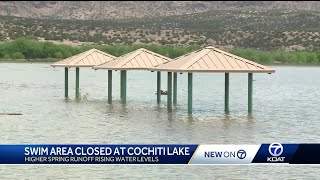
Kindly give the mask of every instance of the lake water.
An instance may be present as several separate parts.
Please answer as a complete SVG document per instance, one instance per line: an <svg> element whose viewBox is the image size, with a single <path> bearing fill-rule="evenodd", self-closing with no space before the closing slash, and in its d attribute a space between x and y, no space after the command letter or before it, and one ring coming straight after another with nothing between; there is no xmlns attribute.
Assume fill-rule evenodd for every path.
<svg viewBox="0 0 320 180"><path fill-rule="evenodd" d="M247 117L247 74L230 74L230 115L226 116L224 112L224 74L219 73L209 74L194 74L193 115L187 116L187 74L178 74L178 105L170 115L166 110L166 96L162 96L162 102L159 107L156 102L156 73L144 71L129 71L127 83L127 106L122 106L120 102L119 84L119 72L115 72L113 78L113 105L107 105L107 71L101 70L94 71L90 68L80 69L80 90L82 94L88 93L88 98L79 102L74 100L75 88L75 69L69 69L69 101L64 101L64 68L53 68L45 63L0 63L0 112L14 112L23 113L23 116L0 116L0 136L2 144L39 143L87 143L112 144L144 143L223 144L256 144L277 142L286 143L319 143L320 131L320 120L319 116L320 108L320 67L273 67L277 72L271 75L265 74L254 74L253 91L253 117ZM102 165L0 165L0 179L93 179L112 179L128 178L163 179L228 178L237 179L304 178L318 179L320 170L316 165L299 166L289 165L234 165L222 166L216 165L200 166L182 165L178 166L168 165L138 166ZM162 73L162 89L166 91L166 73Z"/></svg>

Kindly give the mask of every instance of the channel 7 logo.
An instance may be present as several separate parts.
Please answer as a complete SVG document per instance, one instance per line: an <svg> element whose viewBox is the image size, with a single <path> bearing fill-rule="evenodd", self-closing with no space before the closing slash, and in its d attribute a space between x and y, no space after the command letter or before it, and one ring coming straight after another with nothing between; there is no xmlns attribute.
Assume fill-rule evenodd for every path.
<svg viewBox="0 0 320 180"><path fill-rule="evenodd" d="M280 157L283 152L283 146L279 143L273 143L271 144L270 144L268 149L271 156L272 154L272 157L267 157L267 162L284 162L285 157Z"/></svg>

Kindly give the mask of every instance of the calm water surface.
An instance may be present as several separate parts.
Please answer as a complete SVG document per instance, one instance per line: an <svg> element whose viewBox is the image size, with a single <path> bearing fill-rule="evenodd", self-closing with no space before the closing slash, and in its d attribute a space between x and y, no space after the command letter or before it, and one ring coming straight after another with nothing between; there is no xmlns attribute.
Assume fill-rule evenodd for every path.
<svg viewBox="0 0 320 180"><path fill-rule="evenodd" d="M271 143L275 141L283 143L319 143L320 131L320 120L319 116L320 108L320 67L275 67L276 73L271 75L265 74L254 74L253 103L253 117L247 117L247 74L230 74L230 115L224 115L224 74L194 74L194 113L191 117L187 115L187 74L178 74L178 105L172 114L168 114L166 110L166 96L162 96L162 102L160 106L156 104L156 73L144 71L128 71L127 98L128 102L126 106L121 105L119 89L119 72L114 72L113 91L113 105L107 105L107 71L101 70L95 71L89 68L80 69L80 90L82 94L88 93L88 98L79 102L74 100L75 88L75 69L69 69L69 101L64 101L64 68L51 68L49 64L5 63L0 63L0 112L20 112L23 116L0 116L0 143L99 143L103 144L114 143L183 143L206 144L250 144ZM170 165L138 166L96 165L12 165L10 166L0 166L0 179L93 179L126 178L165 179L226 178L239 179L302 178L319 179L320 166L249 165L219 166L174 166ZM162 89L166 91L166 73L162 74Z"/></svg>

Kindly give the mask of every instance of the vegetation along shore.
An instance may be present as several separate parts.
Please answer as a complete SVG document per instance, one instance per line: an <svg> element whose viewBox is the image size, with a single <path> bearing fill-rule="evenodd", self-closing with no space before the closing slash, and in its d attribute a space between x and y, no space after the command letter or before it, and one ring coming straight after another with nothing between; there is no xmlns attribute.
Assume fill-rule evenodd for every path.
<svg viewBox="0 0 320 180"><path fill-rule="evenodd" d="M201 48L199 45L191 45L187 47L178 47L162 45L88 45L76 47L73 46L56 44L49 42L40 42L29 39L21 38L10 42L0 43L0 61L5 62L54 62L64 58L66 58L92 48L98 49L115 56L120 56L139 48L145 48L171 58L175 58ZM239 56L259 63L272 65L273 64L307 65L320 65L320 51L298 51L290 52L277 50L269 51L264 51L248 48L244 49L238 49L226 50Z"/></svg>

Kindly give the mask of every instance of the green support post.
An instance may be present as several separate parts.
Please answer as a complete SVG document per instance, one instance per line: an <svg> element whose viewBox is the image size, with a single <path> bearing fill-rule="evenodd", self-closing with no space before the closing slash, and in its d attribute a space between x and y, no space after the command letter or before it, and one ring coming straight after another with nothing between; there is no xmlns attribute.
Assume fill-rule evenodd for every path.
<svg viewBox="0 0 320 180"><path fill-rule="evenodd" d="M126 78L127 73L126 70L122 70L121 73L121 99L123 104L127 103L126 102L126 82L127 76Z"/></svg>
<svg viewBox="0 0 320 180"><path fill-rule="evenodd" d="M126 94L127 95L126 91L127 93L127 71L126 70L122 73L124 74L124 78L123 93L123 102L125 105L126 101L126 96L127 98Z"/></svg>
<svg viewBox="0 0 320 180"><path fill-rule="evenodd" d="M173 104L174 106L177 105L177 75L176 71L173 75Z"/></svg>
<svg viewBox="0 0 320 180"><path fill-rule="evenodd" d="M112 70L108 70L108 103L111 104L112 102Z"/></svg>
<svg viewBox="0 0 320 180"><path fill-rule="evenodd" d="M76 98L78 99L80 97L79 86L79 69L77 66L76 71Z"/></svg>
<svg viewBox="0 0 320 180"><path fill-rule="evenodd" d="M123 92L123 88L122 85L123 87L122 83L123 84L122 80L123 82L123 76L122 78L123 74L121 70L120 73L120 98L122 101Z"/></svg>
<svg viewBox="0 0 320 180"><path fill-rule="evenodd" d="M168 82L167 86L168 90L167 91L167 108L168 112L172 112L172 72L168 72L168 80L167 84Z"/></svg>
<svg viewBox="0 0 320 180"><path fill-rule="evenodd" d="M225 73L225 113L229 113L229 73Z"/></svg>
<svg viewBox="0 0 320 180"><path fill-rule="evenodd" d="M65 98L68 98L68 69L69 68L65 67Z"/></svg>
<svg viewBox="0 0 320 180"><path fill-rule="evenodd" d="M159 70L157 73L157 103L160 104L161 100L161 91L160 93L161 87L161 73Z"/></svg>
<svg viewBox="0 0 320 180"><path fill-rule="evenodd" d="M122 88L123 84L123 73L124 72L120 71L120 98L122 101L123 93L123 86Z"/></svg>
<svg viewBox="0 0 320 180"><path fill-rule="evenodd" d="M192 73L188 73L188 113L191 114L192 114L192 96L193 82L192 82L193 80Z"/></svg>
<svg viewBox="0 0 320 180"><path fill-rule="evenodd" d="M253 84L252 86L253 80L253 75L254 74L250 73L248 75L248 113L250 113L251 115L252 111L252 88Z"/></svg>

